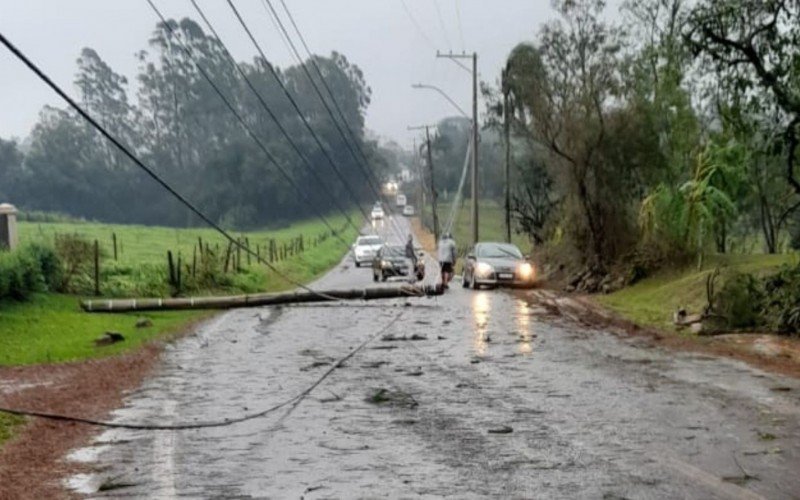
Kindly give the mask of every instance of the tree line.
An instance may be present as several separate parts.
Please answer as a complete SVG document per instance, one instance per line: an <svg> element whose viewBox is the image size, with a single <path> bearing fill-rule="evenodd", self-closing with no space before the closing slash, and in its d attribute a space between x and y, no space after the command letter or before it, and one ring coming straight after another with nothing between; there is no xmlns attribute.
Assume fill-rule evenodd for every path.
<svg viewBox="0 0 800 500"><path fill-rule="evenodd" d="M797 166L800 114L800 3L774 0L629 0L623 3L618 21L609 21L604 0L554 0L560 18L542 26L534 41L519 44L510 54L499 82L489 90L489 122L510 119L515 178L513 192L515 218L535 242L560 249L558 254L602 271L623 262L640 261L651 267L712 252L774 252L800 247L800 172Z"/></svg>
<svg viewBox="0 0 800 500"><path fill-rule="evenodd" d="M334 211L338 206L354 206L355 202L337 177L270 71L271 63L258 57L248 62L236 62L325 183L317 182L288 144L255 95L234 68L223 45L190 19L157 24L144 50L137 52L136 99L129 97L129 81L114 71L92 47L81 50L74 84L79 102L97 121L218 222L230 227L242 228L274 224ZM23 209L56 212L103 221L184 226L199 222L72 110L46 106L25 145L0 138L0 199L11 201ZM378 143L365 137L364 114L370 102L371 91L360 68L336 51L326 57L313 56L377 178L392 166ZM288 89L360 202L373 197L360 166L355 161L300 65L274 69L284 86ZM202 75L194 61L200 65L266 147L317 207L307 205L252 139ZM176 34L191 51L191 58L175 38Z"/></svg>

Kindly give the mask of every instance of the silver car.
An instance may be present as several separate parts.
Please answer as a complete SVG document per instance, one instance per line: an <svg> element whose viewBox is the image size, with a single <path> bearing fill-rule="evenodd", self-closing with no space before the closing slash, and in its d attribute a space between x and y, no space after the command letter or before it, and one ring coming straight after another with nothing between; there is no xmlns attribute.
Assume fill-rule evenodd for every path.
<svg viewBox="0 0 800 500"><path fill-rule="evenodd" d="M532 265L526 259L516 245L496 242L480 242L469 252L465 261L462 279L462 284L465 288L470 286L475 289L483 285L490 286L499 286L504 285L508 286L531 287L535 282L535 271Z"/></svg>
<svg viewBox="0 0 800 500"><path fill-rule="evenodd" d="M384 244L380 236L370 235L365 236L359 236L352 248L352 254L356 267L361 267L362 264L370 264L378 251Z"/></svg>

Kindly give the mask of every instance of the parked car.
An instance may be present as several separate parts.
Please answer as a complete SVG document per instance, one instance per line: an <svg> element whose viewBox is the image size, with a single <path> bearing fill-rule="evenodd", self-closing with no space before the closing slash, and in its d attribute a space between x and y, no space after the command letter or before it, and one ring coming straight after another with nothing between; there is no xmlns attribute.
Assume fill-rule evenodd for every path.
<svg viewBox="0 0 800 500"><path fill-rule="evenodd" d="M465 288L471 286L476 289L483 285L492 286L499 286L506 285L511 286L532 287L535 282L535 269L525 258L517 246L509 243L487 242L477 243L469 252L465 260L462 278L462 283Z"/></svg>
<svg viewBox="0 0 800 500"><path fill-rule="evenodd" d="M385 214L383 208L380 206L374 206L371 213L371 218L374 220L379 220L384 218Z"/></svg>
<svg viewBox="0 0 800 500"><path fill-rule="evenodd" d="M413 216L415 215L415 211L414 206L410 205L405 205L402 212L404 216Z"/></svg>
<svg viewBox="0 0 800 500"><path fill-rule="evenodd" d="M359 236L352 247L353 257L356 267L360 267L363 264L372 262L374 257L383 245L383 241L379 236L373 235Z"/></svg>
<svg viewBox="0 0 800 500"><path fill-rule="evenodd" d="M410 258L406 257L405 252L405 246L397 245L384 245L378 252L374 258L372 266L373 274L373 281L385 281L390 277L405 277L414 278L421 281L424 278L425 266L422 253L418 251L418 256L416 268L412 269L412 263Z"/></svg>

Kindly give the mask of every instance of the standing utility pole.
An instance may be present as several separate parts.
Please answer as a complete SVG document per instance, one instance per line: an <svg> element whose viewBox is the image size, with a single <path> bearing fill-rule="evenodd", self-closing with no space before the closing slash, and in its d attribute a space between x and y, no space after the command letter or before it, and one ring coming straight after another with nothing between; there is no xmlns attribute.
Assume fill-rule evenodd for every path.
<svg viewBox="0 0 800 500"><path fill-rule="evenodd" d="M437 193L435 188L434 173L434 168L432 158L432 146L429 133L429 127L425 126L426 139L427 143L427 153L429 172L430 177L431 199L433 218L433 229L435 241L439 242L439 226L437 210Z"/></svg>
<svg viewBox="0 0 800 500"><path fill-rule="evenodd" d="M477 61L477 53L474 52L470 55L465 53L459 54L448 53L443 55L437 51L437 57L453 59L472 59L473 108L472 129L473 138L472 143L472 161L471 184L471 191L472 199L471 214L472 244L478 243L479 237L478 182L478 144L479 132L478 109Z"/></svg>
<svg viewBox="0 0 800 500"><path fill-rule="evenodd" d="M438 245L439 237L439 225L437 209L437 195L434 178L434 168L432 158L432 146L429 131L430 125L422 125L424 126L407 127L408 130L425 130L426 140L427 163L429 168L432 217L433 230L435 241ZM422 175L420 175L420 181L422 181Z"/></svg>
<svg viewBox="0 0 800 500"><path fill-rule="evenodd" d="M507 76L505 69L502 74L503 102L504 129L505 143L505 187L504 191L505 199L505 222L506 242L510 244L511 240L510 191L510 152L511 148L510 143L510 125L509 90L506 78Z"/></svg>

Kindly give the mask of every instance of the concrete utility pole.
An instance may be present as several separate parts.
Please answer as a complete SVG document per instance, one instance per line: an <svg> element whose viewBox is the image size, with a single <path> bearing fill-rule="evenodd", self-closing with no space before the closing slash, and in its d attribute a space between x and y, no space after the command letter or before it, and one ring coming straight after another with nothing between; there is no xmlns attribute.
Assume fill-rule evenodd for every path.
<svg viewBox="0 0 800 500"><path fill-rule="evenodd" d="M437 210L437 193L435 188L434 171L434 167L432 157L432 145L429 132L429 127L425 126L426 139L427 143L427 153L429 172L430 178L433 220L434 241L439 242L439 224Z"/></svg>
<svg viewBox="0 0 800 500"><path fill-rule="evenodd" d="M471 55L466 53L458 54L449 53L444 54L437 52L437 57L446 58L453 60L472 58L473 109L472 128L473 138L471 184L472 204L471 208L472 214L471 222L472 236L472 244L478 243L479 238L478 180L478 144L479 132L478 109L477 62L477 53L473 52Z"/></svg>
<svg viewBox="0 0 800 500"><path fill-rule="evenodd" d="M505 201L505 224L506 242L511 243L511 238L510 191L510 152L511 148L510 143L510 125L509 90L506 79L507 75L506 70L503 70L502 75L503 103L504 128L505 144L505 187L504 191Z"/></svg>
<svg viewBox="0 0 800 500"><path fill-rule="evenodd" d="M429 170L430 180L430 189L431 197L432 215L433 231L435 240L438 245L439 237L439 225L437 209L437 195L434 178L434 168L432 158L432 146L429 131L430 125L414 126L407 127L408 130L425 130L426 138L426 142L427 162Z"/></svg>

